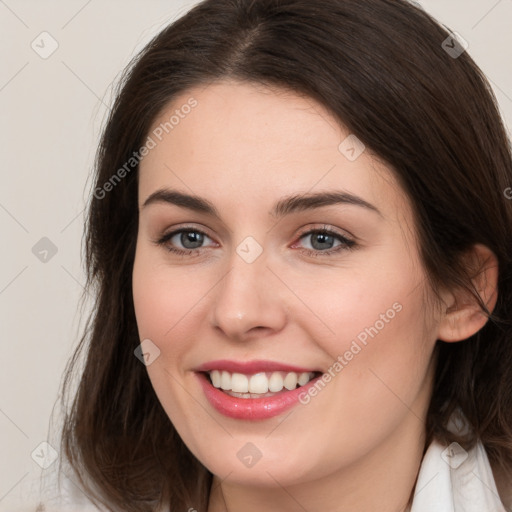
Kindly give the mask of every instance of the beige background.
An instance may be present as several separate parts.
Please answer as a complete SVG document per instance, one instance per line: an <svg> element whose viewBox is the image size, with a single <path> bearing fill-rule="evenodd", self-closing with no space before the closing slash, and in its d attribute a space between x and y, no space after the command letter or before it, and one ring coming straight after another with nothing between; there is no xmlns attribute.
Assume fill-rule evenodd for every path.
<svg viewBox="0 0 512 512"><path fill-rule="evenodd" d="M196 2L173 0L58 1L0 0L1 67L0 76L0 134L2 145L0 204L0 225L3 249L0 276L1 367L0 374L0 511L12 511L18 503L28 505L27 490L37 482L42 471L30 455L45 440L58 447L49 429L49 420L58 394L63 368L76 343L84 320L78 308L84 275L81 263L81 242L85 202L91 185L89 175L101 126L111 102L112 84L133 55L162 27L183 13ZM512 0L421 0L420 4L443 23L463 36L469 43L469 52L480 66L492 84L508 127L512 127ZM58 252L41 262L31 250L43 236L50 239ZM50 36L38 36L46 30L58 44L57 50L45 60L30 47L33 40L41 52L52 49ZM43 461L49 449L42 447L35 451Z"/></svg>

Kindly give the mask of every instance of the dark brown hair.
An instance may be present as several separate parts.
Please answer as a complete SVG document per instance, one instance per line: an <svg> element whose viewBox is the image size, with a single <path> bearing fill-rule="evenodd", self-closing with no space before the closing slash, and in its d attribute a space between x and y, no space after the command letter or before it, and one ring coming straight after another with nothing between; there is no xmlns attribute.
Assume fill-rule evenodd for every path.
<svg viewBox="0 0 512 512"><path fill-rule="evenodd" d="M95 293L96 304L63 380L64 398L70 398L72 380L80 372L81 378L63 425L62 450L87 491L110 509L131 512L151 511L164 502L174 510L206 510L212 477L182 442L154 393L145 367L133 354L140 342L134 312L131 282L138 226L137 166L106 193L104 186L144 143L153 121L169 102L192 87L228 79L281 87L316 100L363 142L369 150L391 168L412 205L423 265L431 288L462 286L475 296L483 310L489 314L471 283L468 269L461 257L477 242L493 250L499 263L498 302L483 329L461 343L437 342L435 384L426 426L427 440L456 441L467 449L481 439L494 467L512 472L512 203L504 193L512 184L512 161L509 141L490 85L466 51L456 58L442 46L450 33L424 11L403 0L205 0L158 34L134 60L123 76L96 155L95 191L90 201L86 230L87 291ZM447 427L451 414L460 408L472 427L469 435L451 432ZM79 369L80 356L84 355L84 367Z"/></svg>

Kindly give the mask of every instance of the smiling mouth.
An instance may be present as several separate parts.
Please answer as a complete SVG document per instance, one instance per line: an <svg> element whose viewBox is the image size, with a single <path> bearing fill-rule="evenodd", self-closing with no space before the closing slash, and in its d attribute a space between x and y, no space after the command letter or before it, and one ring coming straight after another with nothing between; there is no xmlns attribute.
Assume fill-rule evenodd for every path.
<svg viewBox="0 0 512 512"><path fill-rule="evenodd" d="M277 395L283 392L294 390L305 385L312 380L321 375L321 372L285 372L281 371L265 372L261 372L250 375L222 370L211 370L213 371L203 372L211 384L216 388L230 396L238 398L251 399L269 397Z"/></svg>

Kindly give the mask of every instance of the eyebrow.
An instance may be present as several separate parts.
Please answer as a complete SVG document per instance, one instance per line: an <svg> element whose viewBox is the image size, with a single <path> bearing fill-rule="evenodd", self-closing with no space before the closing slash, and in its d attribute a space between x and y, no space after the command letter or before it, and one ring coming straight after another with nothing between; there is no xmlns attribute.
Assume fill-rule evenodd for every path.
<svg viewBox="0 0 512 512"><path fill-rule="evenodd" d="M316 193L296 194L280 199L273 207L269 213L272 217L281 218L292 213L309 210L331 205L342 204L346 204L361 207L374 212L381 216L381 212L375 206L358 196L344 191L329 191ZM221 216L215 206L207 199L197 196L169 189L159 189L151 194L143 203L142 208L145 208L150 205L159 203L170 204L189 209L190 210L206 214L221 220Z"/></svg>

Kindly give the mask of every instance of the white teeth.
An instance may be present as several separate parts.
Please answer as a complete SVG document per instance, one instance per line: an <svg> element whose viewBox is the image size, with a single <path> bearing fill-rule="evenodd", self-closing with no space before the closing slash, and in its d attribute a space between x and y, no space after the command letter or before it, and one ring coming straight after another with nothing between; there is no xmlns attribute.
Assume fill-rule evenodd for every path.
<svg viewBox="0 0 512 512"><path fill-rule="evenodd" d="M251 393L261 393L259 394L267 393L269 389L269 381L265 374L266 373L260 373L254 375L250 377L248 391Z"/></svg>
<svg viewBox="0 0 512 512"><path fill-rule="evenodd" d="M284 387L289 390L294 390L297 386L297 375L295 372L291 372L286 375L286 376L284 380Z"/></svg>
<svg viewBox="0 0 512 512"><path fill-rule="evenodd" d="M221 389L226 390L231 390L231 375L230 373L226 371L222 371L221 377L221 381L220 385Z"/></svg>
<svg viewBox="0 0 512 512"><path fill-rule="evenodd" d="M211 380L214 387L219 388L221 385L221 373L217 370L215 370L210 373Z"/></svg>
<svg viewBox="0 0 512 512"><path fill-rule="evenodd" d="M232 373L225 371L214 370L209 373L211 380L213 386L228 392L239 393L245 394L244 397L250 397L250 394L263 395L270 393L276 393L282 391L284 387L288 390L292 390L296 389L297 385L303 386L309 382L314 376L314 372L305 372L298 374L295 372L261 372L250 376L239 373Z"/></svg>
<svg viewBox="0 0 512 512"><path fill-rule="evenodd" d="M307 372L303 372L305 373L301 373L298 378L298 382L299 386L302 386L309 382L310 378L310 374Z"/></svg>
<svg viewBox="0 0 512 512"><path fill-rule="evenodd" d="M269 380L268 387L269 391L274 392L278 392L282 390L284 385L284 380L280 372L273 372Z"/></svg>
<svg viewBox="0 0 512 512"><path fill-rule="evenodd" d="M242 393L247 393L249 390L249 383L248 378L246 375L238 373L233 373L231 377L231 390L235 392Z"/></svg>

